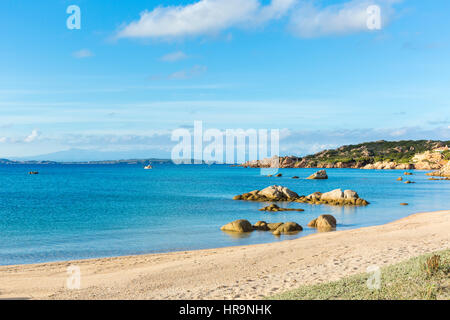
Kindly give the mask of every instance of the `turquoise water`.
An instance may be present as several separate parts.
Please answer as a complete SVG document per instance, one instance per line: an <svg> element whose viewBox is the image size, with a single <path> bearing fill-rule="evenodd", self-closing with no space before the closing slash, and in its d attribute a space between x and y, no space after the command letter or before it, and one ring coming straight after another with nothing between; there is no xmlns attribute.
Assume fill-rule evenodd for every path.
<svg viewBox="0 0 450 320"><path fill-rule="evenodd" d="M260 169L248 169L223 165L190 165L156 164L154 170L143 170L141 166L121 165L50 165L32 166L20 165L0 166L0 265L36 263L41 262L198 249L271 242L301 237L316 232L306 226L309 221L321 214L330 213L338 219L338 230L383 224L417 212L449 209L450 181L429 181L423 172L416 171L414 175L405 178L417 182L409 185L395 181L404 171L387 170L328 169L329 180L290 179L294 174L304 179L316 169L281 169L282 178L260 176ZM307 194L317 191L325 192L336 188L353 189L372 204L366 207L337 207L294 203L281 205L288 207L304 208L305 212L286 212L270 213L257 211L265 204L230 200L235 195L266 187L274 184L283 185L301 194ZM304 231L295 235L275 237L269 232L254 232L243 237L237 237L220 231L220 226L241 217L253 223L261 219L269 222L294 221L304 226ZM28 175L28 171L39 171L40 175ZM400 206L400 202L408 202L410 206Z"/></svg>

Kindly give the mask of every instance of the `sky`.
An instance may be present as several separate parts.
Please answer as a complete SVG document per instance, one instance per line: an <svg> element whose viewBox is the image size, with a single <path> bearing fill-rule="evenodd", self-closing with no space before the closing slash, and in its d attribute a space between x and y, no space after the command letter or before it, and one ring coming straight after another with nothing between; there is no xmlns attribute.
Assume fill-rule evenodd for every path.
<svg viewBox="0 0 450 320"><path fill-rule="evenodd" d="M203 121L203 128L232 129L280 129L280 154L304 155L346 144L377 140L428 139L450 140L450 2L445 0L322 0L164 0L90 0L50 1L1 0L0 8L0 158L28 158L57 153L58 160L145 157L168 157L175 142L170 140L172 131L178 128L192 128L194 121ZM69 29L67 8L73 4L81 8L80 29ZM380 7L381 28L369 28L367 8L373 5Z"/></svg>

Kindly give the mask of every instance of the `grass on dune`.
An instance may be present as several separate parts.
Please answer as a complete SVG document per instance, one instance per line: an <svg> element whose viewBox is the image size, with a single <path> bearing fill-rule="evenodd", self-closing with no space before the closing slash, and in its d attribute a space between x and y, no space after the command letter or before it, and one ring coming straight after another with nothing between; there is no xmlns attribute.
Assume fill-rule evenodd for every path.
<svg viewBox="0 0 450 320"><path fill-rule="evenodd" d="M418 299L423 300L433 300L435 299L450 300L450 249L414 258L404 262L381 268L380 287L379 289L370 290L367 285L367 280L374 274L360 274L342 279L338 281L314 285L304 286L294 290L271 297L268 299L285 300L312 300L316 299L321 300L339 299L350 300L414 300Z"/></svg>

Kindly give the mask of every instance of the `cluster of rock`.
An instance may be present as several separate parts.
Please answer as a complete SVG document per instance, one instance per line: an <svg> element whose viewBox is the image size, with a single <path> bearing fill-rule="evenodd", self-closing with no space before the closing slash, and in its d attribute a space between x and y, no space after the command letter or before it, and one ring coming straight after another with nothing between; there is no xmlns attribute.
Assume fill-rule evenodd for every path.
<svg viewBox="0 0 450 320"><path fill-rule="evenodd" d="M324 193L316 192L306 196L300 196L293 191L285 187L274 185L261 190L256 190L236 196L232 199L236 200L259 201L268 201L272 202L277 201L285 201L315 204L346 205L367 205L370 203L359 197L356 191L348 190L342 191L341 189L337 189Z"/></svg>
<svg viewBox="0 0 450 320"><path fill-rule="evenodd" d="M248 193L243 193L245 194L234 196L233 200L261 201L295 201L299 196L298 194L285 187L274 185L261 190L255 190Z"/></svg>
<svg viewBox="0 0 450 320"><path fill-rule="evenodd" d="M271 231L275 235L287 234L302 231L303 229L300 225L294 222L267 223L264 221L258 221L255 225L251 225L251 224L248 220L240 219L227 224L221 227L222 231L243 233L250 232L255 230L264 231Z"/></svg>
<svg viewBox="0 0 450 320"><path fill-rule="evenodd" d="M261 211L268 211L272 212L285 211L300 211L300 212L304 211L304 209L296 208L298 209L290 208L282 208L276 205L276 204L272 204L270 205L265 207L261 209L258 210Z"/></svg>
<svg viewBox="0 0 450 320"><path fill-rule="evenodd" d="M271 231L274 235L289 234L298 232L303 230L302 226L294 222L288 222L268 223L264 221L259 221L252 225L248 220L240 219L227 224L221 227L221 231L243 233L251 232L255 230L264 231ZM308 227L315 228L320 231L330 231L336 229L337 221L332 215L328 215L324 214L326 215L321 215L317 218L309 222Z"/></svg>
<svg viewBox="0 0 450 320"><path fill-rule="evenodd" d="M307 179L328 179L328 176L325 170L320 170L313 174L308 177Z"/></svg>
<svg viewBox="0 0 450 320"><path fill-rule="evenodd" d="M307 196L301 196L295 201L298 202L313 204L317 204L340 205L351 205L364 206L370 203L364 199L360 198L356 191L351 190L347 190L343 191L340 189L336 189L325 193L317 192L311 194Z"/></svg>
<svg viewBox="0 0 450 320"><path fill-rule="evenodd" d="M450 161L446 163L440 170L429 173L427 173L427 175L432 176L446 177L450 177Z"/></svg>

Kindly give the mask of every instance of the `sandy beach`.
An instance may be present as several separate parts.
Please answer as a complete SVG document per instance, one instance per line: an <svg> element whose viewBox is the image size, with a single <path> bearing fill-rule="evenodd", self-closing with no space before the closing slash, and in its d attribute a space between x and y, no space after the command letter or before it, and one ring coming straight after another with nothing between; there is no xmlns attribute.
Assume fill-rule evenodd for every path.
<svg viewBox="0 0 450 320"><path fill-rule="evenodd" d="M109 258L27 265L0 267L0 298L53 299L257 299L286 291L304 285L336 280L349 275L365 272L367 267L371 265L384 266L405 260L412 257L450 247L450 210L415 214L403 219L384 225L351 230L315 234L294 240L265 244L194 251ZM78 266L81 271L81 287L78 291L66 289L67 266Z"/></svg>

